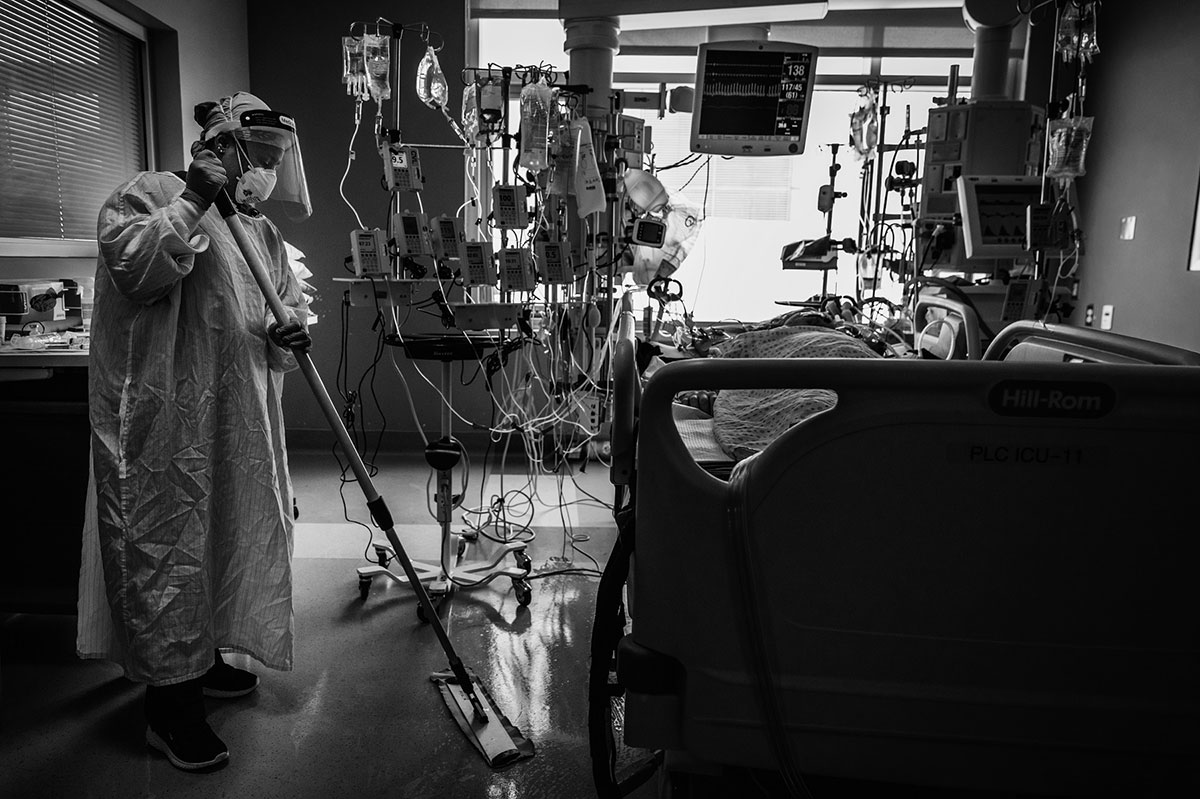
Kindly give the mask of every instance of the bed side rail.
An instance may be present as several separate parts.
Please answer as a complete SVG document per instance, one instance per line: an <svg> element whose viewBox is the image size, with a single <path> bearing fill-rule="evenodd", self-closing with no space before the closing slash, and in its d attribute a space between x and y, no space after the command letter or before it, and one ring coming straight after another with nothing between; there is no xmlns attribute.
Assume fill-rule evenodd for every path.
<svg viewBox="0 0 1200 799"><path fill-rule="evenodd" d="M965 339L967 360L981 360L983 352L978 315L975 310L963 302L951 298L928 294L920 294L917 301L913 320L920 320L924 311L930 308L939 308L960 319L961 323L956 325L952 322L943 322L952 325L956 338L960 333ZM914 342L917 347L921 347L924 330L914 332L919 338Z"/></svg>
<svg viewBox="0 0 1200 799"><path fill-rule="evenodd" d="M1099 363L1181 365L1200 366L1200 353L1172 346L1110 332L1059 324L1044 323L1025 320L1012 323L1000 332L984 352L983 359L992 361L1041 360L1055 360L1060 362L1075 359Z"/></svg>
<svg viewBox="0 0 1200 799"><path fill-rule="evenodd" d="M650 446L658 457L665 457L674 464L691 461L674 425L670 402L678 392L699 389L762 389L821 388L838 392L838 417L847 414L894 414L906 408L928 415L939 414L957 415L964 410L964 400L989 403L991 390L1014 381L1052 381L1106 385L1119 392L1123 386L1134 388L1138 396L1145 397L1148 391L1159 391L1167 395L1183 392L1200 395L1200 373L1146 365L921 361L860 359L700 359L667 364L646 382L638 414L638 442L643 458Z"/></svg>

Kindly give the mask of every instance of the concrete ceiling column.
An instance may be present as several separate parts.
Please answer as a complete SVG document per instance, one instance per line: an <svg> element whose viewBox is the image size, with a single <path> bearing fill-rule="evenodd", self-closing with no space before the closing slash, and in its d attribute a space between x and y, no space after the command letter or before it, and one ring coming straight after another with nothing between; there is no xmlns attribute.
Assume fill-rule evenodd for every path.
<svg viewBox="0 0 1200 799"><path fill-rule="evenodd" d="M563 21L565 35L564 50L569 56L569 74L572 85L588 85L592 89L585 99L586 115L595 127L596 120L605 120L610 110L609 98L612 88L613 60L618 49L619 17L585 17L581 18L568 18Z"/></svg>
<svg viewBox="0 0 1200 799"><path fill-rule="evenodd" d="M971 94L973 100L1002 99L1009 96L1009 56L1014 28L1022 17L1011 0L965 0L962 11L964 20L975 37Z"/></svg>
<svg viewBox="0 0 1200 799"><path fill-rule="evenodd" d="M760 23L756 24L748 24L713 26L707 28L707 41L711 42L726 41L767 41L772 26L768 23Z"/></svg>

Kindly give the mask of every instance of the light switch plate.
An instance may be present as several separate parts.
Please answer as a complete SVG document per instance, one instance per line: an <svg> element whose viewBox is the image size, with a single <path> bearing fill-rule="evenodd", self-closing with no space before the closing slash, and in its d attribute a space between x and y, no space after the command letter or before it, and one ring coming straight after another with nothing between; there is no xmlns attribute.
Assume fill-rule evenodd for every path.
<svg viewBox="0 0 1200 799"><path fill-rule="evenodd" d="M1114 305L1103 305L1102 308L1100 322L1100 329L1105 330L1111 330L1113 323Z"/></svg>
<svg viewBox="0 0 1200 799"><path fill-rule="evenodd" d="M1120 240L1133 240L1135 236L1136 220L1136 216L1128 216L1121 219Z"/></svg>

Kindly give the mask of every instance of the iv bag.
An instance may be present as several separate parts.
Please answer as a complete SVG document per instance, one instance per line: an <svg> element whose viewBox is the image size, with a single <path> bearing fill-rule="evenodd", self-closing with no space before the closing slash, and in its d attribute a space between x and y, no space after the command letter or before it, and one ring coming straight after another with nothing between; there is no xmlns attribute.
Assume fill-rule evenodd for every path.
<svg viewBox="0 0 1200 799"><path fill-rule="evenodd" d="M519 166L536 173L549 167L549 126L551 105L553 98L551 89L543 82L539 81L522 87L520 95L521 119L521 140L519 156Z"/></svg>
<svg viewBox="0 0 1200 799"><path fill-rule="evenodd" d="M365 64L369 82L369 89L371 97L378 103L384 100L390 99L391 93L389 81L390 63L390 36L371 34L366 34L363 38L363 48Z"/></svg>
<svg viewBox="0 0 1200 799"><path fill-rule="evenodd" d="M358 99L366 100L370 95L369 90L369 82L364 61L363 42L362 37L342 37L343 69L342 81L346 86L346 93Z"/></svg>
<svg viewBox="0 0 1200 799"><path fill-rule="evenodd" d="M1079 8L1071 2L1064 7L1056 35L1056 48L1061 54L1064 62L1070 62L1078 58L1084 62L1090 62L1099 51L1096 35L1096 2Z"/></svg>
<svg viewBox="0 0 1200 799"><path fill-rule="evenodd" d="M1086 173L1084 163L1094 121L1094 117L1075 117L1068 119L1059 119L1051 120L1048 125L1048 158L1045 176L1057 180L1062 184L1067 184Z"/></svg>
<svg viewBox="0 0 1200 799"><path fill-rule="evenodd" d="M505 115L503 82L500 77L489 76L478 84L478 99L477 103L480 122L490 126L495 125L501 122Z"/></svg>
<svg viewBox="0 0 1200 799"><path fill-rule="evenodd" d="M575 139L572 130L570 118L556 114L554 133L554 145L551 149L551 170L547 186L547 194L566 196L571 194L575 183Z"/></svg>
<svg viewBox="0 0 1200 799"><path fill-rule="evenodd" d="M590 125L584 116L571 121L570 134L574 142L574 193L577 200L577 216L582 219L590 214L602 212L606 205L605 192L595 155Z"/></svg>
<svg viewBox="0 0 1200 799"><path fill-rule="evenodd" d="M1092 3L1082 9L1079 27L1079 54L1082 60L1090 63L1099 52L1097 36L1097 25L1098 3Z"/></svg>
<svg viewBox="0 0 1200 799"><path fill-rule="evenodd" d="M424 104L432 108L445 107L448 101L448 88L445 76L440 66L436 53L431 47L427 47L426 51L418 66L416 76L416 91L418 96Z"/></svg>
<svg viewBox="0 0 1200 799"><path fill-rule="evenodd" d="M461 123L465 138L470 142L474 142L478 135L479 127L479 116L476 101L476 88L473 84L465 87L462 96Z"/></svg>
<svg viewBox="0 0 1200 799"><path fill-rule="evenodd" d="M878 137L878 113L874 95L869 91L860 90L859 107L850 115L851 127L851 145L858 160L871 160L874 155Z"/></svg>

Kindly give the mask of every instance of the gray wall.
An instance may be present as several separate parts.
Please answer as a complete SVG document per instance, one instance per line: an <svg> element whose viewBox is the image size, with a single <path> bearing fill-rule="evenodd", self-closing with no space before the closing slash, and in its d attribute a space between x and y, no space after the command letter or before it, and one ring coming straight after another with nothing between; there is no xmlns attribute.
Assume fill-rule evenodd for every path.
<svg viewBox="0 0 1200 799"><path fill-rule="evenodd" d="M175 0L107 0L109 5L149 28L154 66L152 77L156 102L159 153L157 167L173 171L184 168L190 159L188 148L198 132L192 116L195 104L247 88L250 76L247 39L246 0L208 0L194 3Z"/></svg>
<svg viewBox="0 0 1200 799"><path fill-rule="evenodd" d="M321 319L313 329L313 360L338 405L335 386L341 338L340 303L346 284L335 283L333 277L348 277L343 261L349 254L349 232L357 227L355 216L338 195L353 127L354 104L341 83L341 38L355 21L375 21L383 12L393 23L424 23L444 37L444 47L437 55L448 79L451 115L458 116L466 40L466 7L464 2L391 5L355 1L301 5L280 0L256 0L248 5L251 89L276 109L290 112L297 119L314 213L304 224L276 219L287 240L303 251L321 300L314 306ZM416 144L455 144L457 140L440 114L422 105L415 94L415 70L425 48L416 34L406 33L401 42L402 63L399 87L392 83L393 99L384 105L385 124L394 127L394 101L399 100L404 141ZM424 430L436 432L441 422L437 395L415 374L401 352L388 349L379 365L373 388L385 410L388 431L402 433L402 442L416 443L416 427L391 360L392 353L405 371ZM382 167L372 136L375 104L368 101L355 147L356 155L344 188L368 227L386 227L388 195L380 186ZM455 213L463 198L463 158L460 150L425 148L420 152L428 185L421 198L428 216ZM285 412L292 441L307 443L322 440L328 428L301 375L292 373L285 392ZM370 364L376 349L372 309L349 308L347 372L356 382ZM455 386L454 407L469 419L488 423L490 406L481 379L469 387ZM406 331L441 330L440 322L417 315ZM378 431L382 423L368 395L366 428ZM423 370L437 382L438 363L424 363ZM455 420L455 436L471 438L463 423ZM404 194L404 206L416 210L415 197Z"/></svg>
<svg viewBox="0 0 1200 799"><path fill-rule="evenodd" d="M1071 323L1082 324L1084 307L1094 303L1097 327L1102 304L1114 305L1114 331L1200 351L1200 272L1186 271L1200 179L1200 119L1196 83L1200 76L1200 50L1195 46L1194 32L1200 23L1200 5L1190 0L1156 0L1148 3L1105 3L1100 11L1098 40L1101 50L1089 72L1086 112L1097 119L1087 158L1087 175L1078 181L1082 225L1088 237L1081 272L1080 303ZM1118 233L1122 217L1136 215L1136 239L1122 242Z"/></svg>

